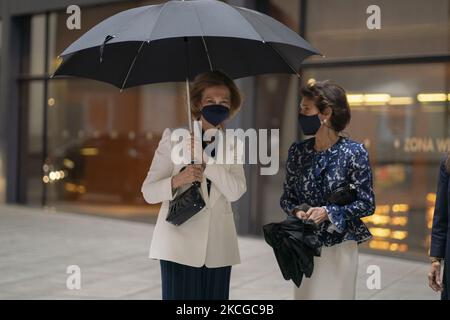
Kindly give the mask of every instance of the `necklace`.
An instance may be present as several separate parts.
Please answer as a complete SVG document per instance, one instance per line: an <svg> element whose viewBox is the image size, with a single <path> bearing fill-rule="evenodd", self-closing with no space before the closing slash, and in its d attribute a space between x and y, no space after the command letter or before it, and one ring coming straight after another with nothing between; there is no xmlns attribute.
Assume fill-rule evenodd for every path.
<svg viewBox="0 0 450 320"><path fill-rule="evenodd" d="M337 136L332 143L328 145L325 147L320 147L320 149L317 145L317 139L315 140L314 149L315 151L319 152L324 151L332 147L333 146L339 141L340 137L338 136Z"/></svg>

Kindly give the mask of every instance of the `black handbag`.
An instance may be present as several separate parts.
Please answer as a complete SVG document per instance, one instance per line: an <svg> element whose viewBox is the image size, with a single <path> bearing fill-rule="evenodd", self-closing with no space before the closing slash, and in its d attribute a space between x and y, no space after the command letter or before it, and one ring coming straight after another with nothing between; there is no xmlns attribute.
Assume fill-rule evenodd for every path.
<svg viewBox="0 0 450 320"><path fill-rule="evenodd" d="M189 188L177 196L169 202L169 207L168 214L165 220L170 223L178 226L182 224L203 209L206 205L201 193L200 188L201 184L198 182L194 182Z"/></svg>
<svg viewBox="0 0 450 320"><path fill-rule="evenodd" d="M341 206L347 205L357 200L357 192L356 188L353 184L349 184L349 185L342 186L337 188L331 192L327 199L329 203L335 204Z"/></svg>

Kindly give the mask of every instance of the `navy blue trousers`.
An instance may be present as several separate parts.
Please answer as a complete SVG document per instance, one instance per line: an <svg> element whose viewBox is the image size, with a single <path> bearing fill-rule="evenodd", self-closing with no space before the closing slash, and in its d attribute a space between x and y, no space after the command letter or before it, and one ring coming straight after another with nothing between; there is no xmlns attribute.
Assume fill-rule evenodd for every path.
<svg viewBox="0 0 450 320"><path fill-rule="evenodd" d="M231 266L215 268L199 267L194 267L176 263L170 261L160 260L162 285L162 300L229 300L229 291L231 270Z"/></svg>

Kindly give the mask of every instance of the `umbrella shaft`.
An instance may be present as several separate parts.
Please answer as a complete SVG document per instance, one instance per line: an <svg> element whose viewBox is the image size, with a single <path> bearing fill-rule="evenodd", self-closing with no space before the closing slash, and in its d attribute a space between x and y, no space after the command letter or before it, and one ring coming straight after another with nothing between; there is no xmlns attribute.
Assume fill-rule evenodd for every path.
<svg viewBox="0 0 450 320"><path fill-rule="evenodd" d="M189 125L189 129L191 133L193 132L192 127L192 122L191 105L190 92L189 83L189 79L187 76L186 81L186 87L187 105L188 119Z"/></svg>

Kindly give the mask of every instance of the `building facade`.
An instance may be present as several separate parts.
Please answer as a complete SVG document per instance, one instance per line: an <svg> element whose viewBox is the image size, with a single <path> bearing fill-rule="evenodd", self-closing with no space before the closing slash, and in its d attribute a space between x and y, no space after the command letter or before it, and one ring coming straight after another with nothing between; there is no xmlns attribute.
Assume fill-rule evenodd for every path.
<svg viewBox="0 0 450 320"><path fill-rule="evenodd" d="M73 1L23 0L2 0L0 10L1 27L0 40L0 202L12 203L150 222L155 221L159 206L149 206L142 198L140 188L164 128L185 125L186 117L183 84L157 84L127 89L121 93L116 87L91 80L71 78L48 79L58 64L57 56L72 42L100 21L116 13L133 7L160 3L165 1L78 0L77 4L81 10L81 28L72 30L65 25L70 14L66 11ZM366 145L375 174L376 214L366 219L375 238L362 246L363 250L413 259L424 259L427 254L436 189L439 160L445 152L450 151L450 0L399 0L395 1L341 0L228 0L229 4L247 7L270 15L299 33L326 56L307 59L302 70L302 79L332 80L342 85L347 91L352 110L352 121L345 133ZM263 224L283 219L284 215L279 206L287 151L292 142L301 139L296 120L298 111L300 82L294 75L265 75L236 81L246 97L241 113L229 123L229 127L268 129L280 129L280 170L276 175L260 176L260 165L246 165L248 192L235 206L237 226L241 234L261 235ZM381 28L372 30L367 27L367 8L374 4L380 8Z"/></svg>

